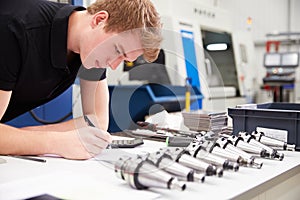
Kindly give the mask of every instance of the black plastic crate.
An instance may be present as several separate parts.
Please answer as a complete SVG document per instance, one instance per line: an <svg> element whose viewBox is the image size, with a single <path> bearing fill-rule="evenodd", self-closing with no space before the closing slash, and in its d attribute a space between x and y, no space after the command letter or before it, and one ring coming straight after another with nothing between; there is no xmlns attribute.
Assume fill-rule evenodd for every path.
<svg viewBox="0 0 300 200"><path fill-rule="evenodd" d="M300 149L300 104L290 103L266 103L264 104L257 104L257 109L241 108L228 108L228 115L232 118L233 126L233 133L235 136L238 132L243 131L251 132L257 129L255 127L273 128L272 129L288 130L287 143L296 145L296 150L299 151Z"/></svg>

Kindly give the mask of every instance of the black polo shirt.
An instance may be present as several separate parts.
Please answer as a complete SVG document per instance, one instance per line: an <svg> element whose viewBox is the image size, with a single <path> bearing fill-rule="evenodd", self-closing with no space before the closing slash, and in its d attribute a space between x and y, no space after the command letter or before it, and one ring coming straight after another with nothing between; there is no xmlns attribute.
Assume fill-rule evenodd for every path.
<svg viewBox="0 0 300 200"><path fill-rule="evenodd" d="M67 42L68 20L70 15L73 11L84 10L85 8L71 5L41 0L0 0L0 90L12 91L12 96L7 109L1 121L6 122L28 111L53 99L62 93L74 83L80 68L81 77L91 80L101 80L107 77L104 69L95 69L87 70L83 68L79 55L75 54L71 60L67 61Z"/></svg>

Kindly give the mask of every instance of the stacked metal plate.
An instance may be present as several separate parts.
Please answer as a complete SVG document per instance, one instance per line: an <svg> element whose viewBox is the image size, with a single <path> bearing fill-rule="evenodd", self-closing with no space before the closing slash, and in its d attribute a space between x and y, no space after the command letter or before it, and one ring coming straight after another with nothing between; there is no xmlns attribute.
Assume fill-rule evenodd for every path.
<svg viewBox="0 0 300 200"><path fill-rule="evenodd" d="M190 130L199 131L212 131L216 133L219 133L227 127L227 123L228 119L226 112L209 112L201 110L197 111L189 112L182 112L182 114L184 121L184 125L187 126Z"/></svg>

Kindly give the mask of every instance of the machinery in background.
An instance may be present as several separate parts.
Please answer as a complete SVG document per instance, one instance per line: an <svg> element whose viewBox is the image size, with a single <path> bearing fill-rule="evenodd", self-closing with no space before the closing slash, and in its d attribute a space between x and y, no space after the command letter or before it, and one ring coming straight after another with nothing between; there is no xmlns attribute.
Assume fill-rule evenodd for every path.
<svg viewBox="0 0 300 200"><path fill-rule="evenodd" d="M137 127L137 121L145 121L145 116L152 115L165 110L169 112L177 112L185 109L187 87L178 85L172 85L165 63L165 53L163 49L161 49L158 57L154 62L150 63L144 60L143 56L140 56L133 62L124 61L123 66L118 66L126 73L128 82L125 84L113 85L109 85L110 100L109 103L109 119L110 117L109 126L109 132L118 132L127 129L133 129ZM196 104L193 106L197 109L201 109L201 102L203 97L197 86L190 86L189 91L190 95L188 100ZM108 77L110 80L111 73ZM120 79L119 82L124 81Z"/></svg>
<svg viewBox="0 0 300 200"><path fill-rule="evenodd" d="M162 1L152 0L160 14L163 25L162 33L164 38L162 46L164 53L164 66L158 66L151 72L151 76L161 77L158 83L180 86L184 86L188 77L192 86L197 88L202 93L204 97L201 101L192 103L191 106L192 110L198 109L202 109L213 111L224 111L228 107L246 103L246 97L253 88L255 73L250 67L255 66L254 51L254 45L249 32L240 32L233 30L232 24L233 20L231 13L216 7L210 7L204 4L190 0L187 2L176 0L168 0ZM134 79L130 70L124 70L120 68L115 71L109 71L108 76L108 85L140 85L154 82L152 78L142 76L138 79ZM145 75L150 76L145 66Z"/></svg>
<svg viewBox="0 0 300 200"><path fill-rule="evenodd" d="M291 32L282 32L284 33L268 34L265 36L269 37L273 37L266 41L266 52L264 55L264 62L263 64L266 69L266 74L263 78L263 84L262 89L267 91L271 91L273 96L273 102L289 102L293 103L300 99L297 95L297 84L299 88L299 80L296 78L299 77L299 70L297 70L299 65L299 54L300 50L299 48L300 34ZM272 47L275 49L272 52Z"/></svg>
<svg viewBox="0 0 300 200"><path fill-rule="evenodd" d="M289 52L281 53L278 52L274 53L266 53L264 56L264 65L267 70L266 77L263 78L264 88L271 89L273 93L273 102L290 102L289 96L287 92L294 89L296 68L299 66L299 52ZM284 95L285 92L288 95Z"/></svg>
<svg viewBox="0 0 300 200"><path fill-rule="evenodd" d="M158 58L152 63L146 63L148 62L143 59L143 56L139 56L136 60L132 62L126 61L124 63L123 70L124 72L128 72L129 77L129 80L143 81L147 80L148 83L152 83L169 85L171 84L169 76L166 69L165 62L165 54L163 49L161 49L159 53Z"/></svg>
<svg viewBox="0 0 300 200"><path fill-rule="evenodd" d="M178 86L166 85L151 83L152 84L138 85L121 85L109 86L110 99L109 104L109 127L108 131L112 133L121 131L127 129L133 129L137 127L137 121L145 121L145 116L152 115L165 110L169 112L177 112L183 110L185 107L185 96L186 88L182 86ZM202 99L202 95L196 87L192 87L190 100L192 102L196 102Z"/></svg>

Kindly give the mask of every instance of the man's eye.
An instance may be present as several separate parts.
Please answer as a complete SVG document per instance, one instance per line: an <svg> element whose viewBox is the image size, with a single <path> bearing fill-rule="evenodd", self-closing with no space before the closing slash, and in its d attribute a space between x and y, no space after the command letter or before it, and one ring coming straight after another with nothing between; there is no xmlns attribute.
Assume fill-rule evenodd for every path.
<svg viewBox="0 0 300 200"><path fill-rule="evenodd" d="M121 54L121 52L115 44L115 50L117 54Z"/></svg>

